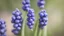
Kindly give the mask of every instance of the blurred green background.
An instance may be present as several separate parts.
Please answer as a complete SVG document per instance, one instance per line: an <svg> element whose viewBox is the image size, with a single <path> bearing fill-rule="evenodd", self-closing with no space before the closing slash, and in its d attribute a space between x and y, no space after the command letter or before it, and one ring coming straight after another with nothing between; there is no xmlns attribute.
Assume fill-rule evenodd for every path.
<svg viewBox="0 0 64 36"><path fill-rule="evenodd" d="M49 21L48 19L47 32L47 36L64 36L64 0L45 0L46 2L45 9L47 10ZM22 13L24 13L24 11L20 8L22 7L21 0L0 0L0 18L4 18L2 19L6 20L7 24L7 31L8 29L7 34L9 36L14 36L12 32L11 31L13 27L12 26L11 22L10 22L12 14L12 10L13 11L16 9L14 8L19 8ZM31 2L31 6L35 11L36 17L39 17L36 15L38 15L39 9L36 2L38 1L36 0L30 0ZM29 32L28 28L27 31L26 29L27 33ZM24 15L23 16L24 18ZM37 19L38 18L36 18L36 19ZM28 35L27 34L27 36L28 36Z"/></svg>

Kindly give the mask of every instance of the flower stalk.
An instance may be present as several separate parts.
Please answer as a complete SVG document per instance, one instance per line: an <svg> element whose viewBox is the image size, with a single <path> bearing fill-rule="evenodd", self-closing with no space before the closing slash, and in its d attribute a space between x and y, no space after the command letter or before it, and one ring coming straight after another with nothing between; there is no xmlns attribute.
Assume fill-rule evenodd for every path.
<svg viewBox="0 0 64 36"><path fill-rule="evenodd" d="M27 13L26 15L27 12L24 12L24 16L25 16L23 21L23 25L21 31L22 29L21 34L21 36L25 36L25 32L24 34L25 30L24 32L26 23L27 15L26 17Z"/></svg>

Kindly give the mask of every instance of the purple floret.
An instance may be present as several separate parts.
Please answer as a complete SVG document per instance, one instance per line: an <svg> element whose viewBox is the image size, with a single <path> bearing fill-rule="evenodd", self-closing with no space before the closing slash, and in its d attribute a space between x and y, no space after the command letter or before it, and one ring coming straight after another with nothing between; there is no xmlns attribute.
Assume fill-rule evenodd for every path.
<svg viewBox="0 0 64 36"><path fill-rule="evenodd" d="M23 0L22 3L23 5L30 4L30 0Z"/></svg>
<svg viewBox="0 0 64 36"><path fill-rule="evenodd" d="M21 8L25 11L28 11L30 7L30 5L25 5Z"/></svg>
<svg viewBox="0 0 64 36"><path fill-rule="evenodd" d="M0 19L0 36L6 36L6 22L2 19Z"/></svg>
<svg viewBox="0 0 64 36"><path fill-rule="evenodd" d="M39 28L42 28L43 29L45 25L46 27L48 20L48 16L46 12L46 10L41 10L39 13L40 18L39 19Z"/></svg>
<svg viewBox="0 0 64 36"><path fill-rule="evenodd" d="M13 29L12 32L16 35L18 35L19 31L17 29Z"/></svg>
<svg viewBox="0 0 64 36"><path fill-rule="evenodd" d="M12 14L13 14L11 22L13 23L13 25L14 29L12 31L15 35L18 34L21 29L23 21L22 17L22 13L20 12L18 8L16 8L15 12L14 10Z"/></svg>
<svg viewBox="0 0 64 36"><path fill-rule="evenodd" d="M45 2L45 0L38 0L37 4L39 8L44 8Z"/></svg>
<svg viewBox="0 0 64 36"><path fill-rule="evenodd" d="M30 0L23 0L22 3L23 4L22 8L24 11L28 11L31 6L30 4Z"/></svg>
<svg viewBox="0 0 64 36"><path fill-rule="evenodd" d="M34 21L35 21L35 17L34 10L30 8L28 11L27 18L28 16L27 20L27 24L29 28L29 29L33 29Z"/></svg>

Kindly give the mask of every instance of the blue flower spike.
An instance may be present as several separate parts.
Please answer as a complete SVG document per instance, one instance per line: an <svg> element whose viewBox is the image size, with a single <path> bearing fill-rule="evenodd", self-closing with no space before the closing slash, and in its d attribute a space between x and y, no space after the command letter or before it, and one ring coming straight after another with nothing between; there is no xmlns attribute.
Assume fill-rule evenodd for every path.
<svg viewBox="0 0 64 36"><path fill-rule="evenodd" d="M27 24L30 30L31 29L32 31L34 23L35 19L35 17L34 10L30 8L28 11L27 18L28 16L27 20Z"/></svg>
<svg viewBox="0 0 64 36"><path fill-rule="evenodd" d="M23 0L22 3L23 4L22 8L24 11L28 11L31 6L30 4L30 0Z"/></svg>
<svg viewBox="0 0 64 36"><path fill-rule="evenodd" d="M2 19L0 19L0 36L6 36L6 22Z"/></svg>
<svg viewBox="0 0 64 36"><path fill-rule="evenodd" d="M39 8L44 8L45 2L45 0L38 0L37 3L37 4Z"/></svg>
<svg viewBox="0 0 64 36"><path fill-rule="evenodd" d="M18 34L21 29L23 21L22 17L22 13L20 12L18 8L17 7L15 11L13 11L12 16L12 20L11 21L13 24L14 29L12 31L15 35L19 35Z"/></svg>
<svg viewBox="0 0 64 36"><path fill-rule="evenodd" d="M41 10L39 13L40 18L39 19L39 28L42 28L43 29L45 25L46 27L48 20L48 16L46 12L46 10Z"/></svg>

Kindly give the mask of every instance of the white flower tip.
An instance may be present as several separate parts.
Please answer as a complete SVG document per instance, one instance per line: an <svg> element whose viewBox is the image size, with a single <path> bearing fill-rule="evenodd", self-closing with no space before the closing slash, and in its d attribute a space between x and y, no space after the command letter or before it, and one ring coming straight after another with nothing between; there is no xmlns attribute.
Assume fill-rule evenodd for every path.
<svg viewBox="0 0 64 36"><path fill-rule="evenodd" d="M16 7L16 11L19 11L18 7L17 9Z"/></svg>
<svg viewBox="0 0 64 36"><path fill-rule="evenodd" d="M29 29L32 31L33 31L33 29Z"/></svg>

